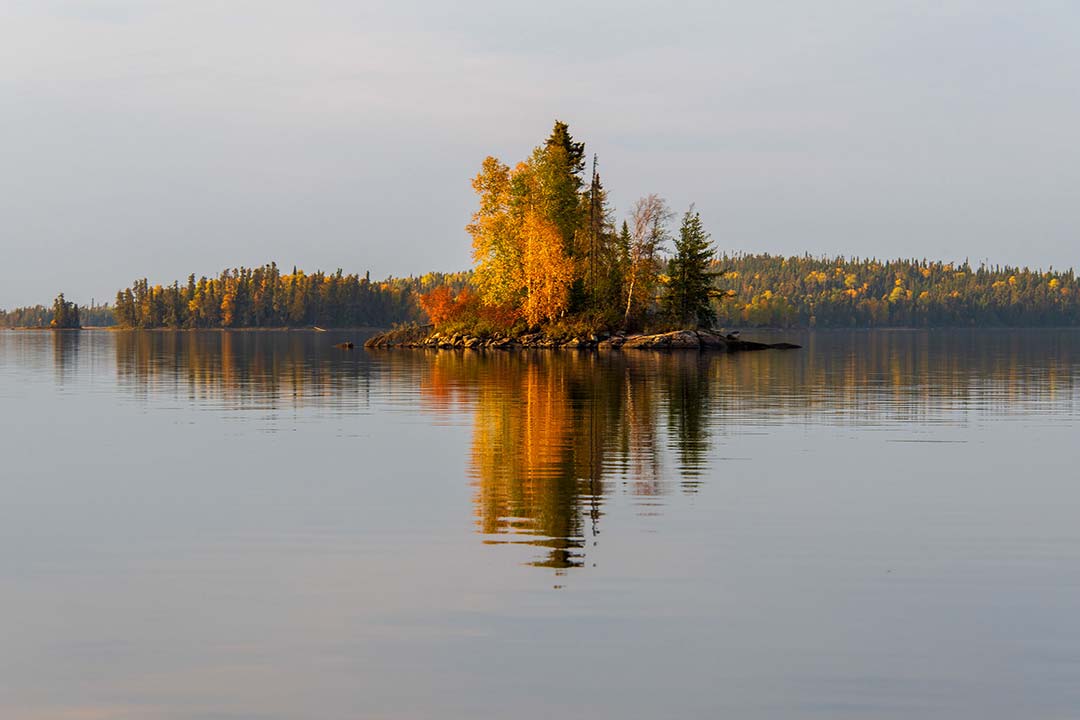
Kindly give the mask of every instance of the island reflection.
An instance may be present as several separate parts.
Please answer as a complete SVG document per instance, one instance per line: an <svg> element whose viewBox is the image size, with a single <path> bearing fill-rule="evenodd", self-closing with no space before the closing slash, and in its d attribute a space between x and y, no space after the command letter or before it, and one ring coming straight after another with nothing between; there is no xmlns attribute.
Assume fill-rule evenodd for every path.
<svg viewBox="0 0 1080 720"><path fill-rule="evenodd" d="M658 512L664 495L699 493L718 440L736 443L738 434L756 426L780 423L871 424L963 422L974 414L1004 409L1070 412L1076 399L1080 335L1074 331L1027 331L865 332L808 334L798 339L807 347L798 353L765 352L734 356L707 353L607 352L338 351L333 334L253 332L115 332L116 367L120 383L142 398L161 393L228 410L303 408L341 412L392 412L403 407L442 420L468 422L472 436L466 475L473 484L477 531L486 543L528 544L541 549L531 563L560 571L583 565L587 546L600 532L606 503L617 494L634 498L647 512ZM61 375L80 343L58 334L54 360Z"/></svg>

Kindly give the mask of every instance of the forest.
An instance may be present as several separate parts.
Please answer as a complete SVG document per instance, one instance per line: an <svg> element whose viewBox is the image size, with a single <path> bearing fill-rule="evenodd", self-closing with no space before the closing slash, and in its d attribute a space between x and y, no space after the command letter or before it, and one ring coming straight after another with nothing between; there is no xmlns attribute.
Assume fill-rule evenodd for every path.
<svg viewBox="0 0 1080 720"><path fill-rule="evenodd" d="M654 331L698 327L758 327L1080 326L1080 293L1074 273L910 259L889 260L733 253L716 254L700 214L691 205L673 228L676 216L662 197L650 193L635 201L620 222L601 182L596 155L587 179L585 145L573 138L566 123L556 121L549 137L514 167L488 156L472 182L478 206L466 229L472 240L473 270L371 281L369 274L281 272L276 264L223 270L218 276L151 285L145 278L118 292L114 304L80 307L59 297L52 307L36 306L0 312L0 327L38 327L117 326L127 328L387 327L405 323L431 323L438 331L481 336L542 331L557 335L592 333L605 330Z"/></svg>
<svg viewBox="0 0 1080 720"><path fill-rule="evenodd" d="M992 267L934 261L791 257L763 254L721 255L708 265L715 285L710 302L718 325L726 327L868 327L1080 326L1080 288L1073 270L1059 272L1009 267ZM349 304L361 296L356 290L341 292L349 277L356 286L367 279L314 273L301 283L263 272L255 286L255 271L240 270L223 272L234 279L236 296L227 302L221 278L180 285L152 286L142 279L120 293L118 304L125 314L114 317L114 306L98 304L77 307L82 326L173 327L275 327L315 325L337 327L355 325L387 326L401 322L479 323L492 318L496 327L515 320L513 312L500 321L498 308L486 308L480 303L473 272L439 273L369 283L377 290L361 297L366 307ZM0 327L49 327L54 319L55 305L0 310ZM264 282L267 277L278 277L280 285L273 288ZM661 276L669 272L667 263L660 264ZM226 317L222 306L235 314ZM235 283L235 277L252 279Z"/></svg>
<svg viewBox="0 0 1080 720"><path fill-rule="evenodd" d="M145 278L117 293L114 311L117 326L129 328L234 328L326 326L330 327L383 327L414 320L419 316L417 294L435 286L460 287L464 285L464 275L430 273L419 278L390 279L372 282L368 275L317 272L308 274L294 268L291 273L281 273L274 262L260 267L225 270L216 278L189 276L185 284L175 282L168 286L150 285Z"/></svg>
<svg viewBox="0 0 1080 720"><path fill-rule="evenodd" d="M112 305L94 303L82 305L67 301L61 293L51 306L38 305L14 308L8 312L0 308L0 328L73 328L85 326L96 327L111 326L115 324Z"/></svg>
<svg viewBox="0 0 1080 720"><path fill-rule="evenodd" d="M761 254L722 256L715 263L722 298L715 303L718 323L725 326L842 327L1080 326L1080 292L1074 270L1059 272L997 266L993 267L935 261L788 257Z"/></svg>

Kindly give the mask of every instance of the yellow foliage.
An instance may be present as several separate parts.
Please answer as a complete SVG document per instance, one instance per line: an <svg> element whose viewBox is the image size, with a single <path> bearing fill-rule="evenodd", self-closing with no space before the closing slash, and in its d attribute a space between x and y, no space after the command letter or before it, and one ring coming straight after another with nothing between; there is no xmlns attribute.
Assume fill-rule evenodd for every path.
<svg viewBox="0 0 1080 720"><path fill-rule="evenodd" d="M570 288L574 275L574 265L563 249L562 237L557 226L553 222L530 210L526 215L522 233L524 244L523 272L527 294L525 300L524 310L526 319L533 326L545 320L552 320L563 314L569 306Z"/></svg>
<svg viewBox="0 0 1080 720"><path fill-rule="evenodd" d="M479 198L480 206L466 229L473 238L473 256L476 266L474 280L484 302L490 305L496 305L513 300L525 283L521 273L523 249L516 214L512 212L511 175L510 168L491 156L484 160L481 171L471 183Z"/></svg>

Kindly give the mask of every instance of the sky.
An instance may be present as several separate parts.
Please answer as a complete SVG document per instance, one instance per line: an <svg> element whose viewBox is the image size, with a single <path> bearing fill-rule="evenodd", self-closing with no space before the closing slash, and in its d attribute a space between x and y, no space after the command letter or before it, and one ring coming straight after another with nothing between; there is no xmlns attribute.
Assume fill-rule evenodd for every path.
<svg viewBox="0 0 1080 720"><path fill-rule="evenodd" d="M629 0L584 2L279 0L2 0L0 9L0 307L49 302L60 291L78 302L108 299L137 277L159 283L272 261L287 269L370 271L373 277L466 269L471 263L466 225L476 203L469 183L487 154L513 164L544 140L557 117L599 157L599 169L620 217L641 194L659 193L678 211L694 202L719 249L729 251L944 259L1063 268L1080 264L1080 3L1031 1L644 2Z"/></svg>

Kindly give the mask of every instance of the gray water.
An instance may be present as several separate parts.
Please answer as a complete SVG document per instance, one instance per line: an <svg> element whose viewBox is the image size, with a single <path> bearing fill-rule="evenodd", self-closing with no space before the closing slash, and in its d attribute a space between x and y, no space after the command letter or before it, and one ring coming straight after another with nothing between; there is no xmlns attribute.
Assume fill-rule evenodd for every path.
<svg viewBox="0 0 1080 720"><path fill-rule="evenodd" d="M0 717L6 719L504 718L1080 718L1080 332L1042 331L785 332L805 350L740 355L339 351L331 344L356 334L249 333L0 332Z"/></svg>

